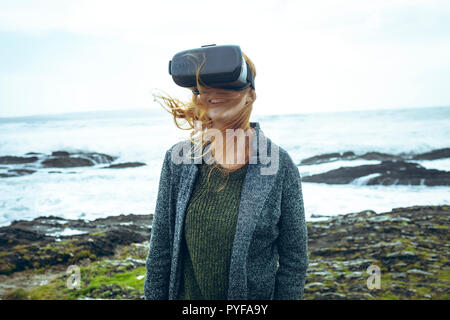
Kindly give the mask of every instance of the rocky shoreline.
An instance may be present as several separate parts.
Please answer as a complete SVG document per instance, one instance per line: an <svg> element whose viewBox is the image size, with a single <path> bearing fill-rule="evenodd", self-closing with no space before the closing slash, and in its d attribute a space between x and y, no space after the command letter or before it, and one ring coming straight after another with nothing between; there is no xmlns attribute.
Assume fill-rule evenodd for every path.
<svg viewBox="0 0 450 320"><path fill-rule="evenodd" d="M322 154L302 160L297 166L304 166L319 165L337 161L348 161L349 165L317 174L302 175L302 181L307 182L334 184L348 184L357 182L366 185L413 185L436 186L450 186L450 171L446 171L434 169L428 169L420 165L417 161L446 159L450 157L450 147L419 154L409 153L402 153L397 155L377 152L368 152L364 154L358 155L351 151ZM48 154L32 152L27 153L23 156L0 156L0 178L10 178L33 174L39 170L45 170L50 174L77 173L66 169L74 168L93 167L104 169L120 169L144 166L147 164L140 162L131 162L117 163L118 157L101 153L89 152L70 152L59 150ZM374 160L380 162L375 164L354 165L350 163L358 160Z"/></svg>
<svg viewBox="0 0 450 320"><path fill-rule="evenodd" d="M340 153L334 153L324 154L305 159L296 165L301 166L315 165L339 161L371 160L382 161L376 164L342 167L322 173L306 176L302 176L302 181L307 182L334 184L348 184L363 178L362 184L369 185L414 185L437 186L450 186L450 172L441 170L425 168L415 161L444 159L450 157L450 148L443 148L420 154L407 153L403 153L396 155L377 152L369 152L361 155L357 155L351 151Z"/></svg>
<svg viewBox="0 0 450 320"><path fill-rule="evenodd" d="M450 249L449 234L450 206L414 206L403 208L396 208L389 212L377 213L370 210L333 217L322 221L308 222L308 247L310 262L304 295L305 299L450 299ZM131 215L113 216L92 221L62 219L57 217L42 217L29 221L14 221L11 225L0 228L0 298L5 299L142 299L146 257L148 250L152 215ZM380 288L368 288L368 278L372 275L366 272L370 266L380 269ZM67 272L70 265L77 266L81 280L79 288L68 288L68 281L73 275Z"/></svg>
<svg viewBox="0 0 450 320"><path fill-rule="evenodd" d="M22 176L32 174L40 170L56 168L63 169L85 167L92 167L97 166L102 169L117 169L144 166L147 164L140 162L113 163L119 158L117 156L113 156L101 153L89 152L79 152L53 151L50 155L42 153L30 152L26 153L25 156L0 156L0 178L6 178ZM47 173L77 173L72 171L51 170Z"/></svg>

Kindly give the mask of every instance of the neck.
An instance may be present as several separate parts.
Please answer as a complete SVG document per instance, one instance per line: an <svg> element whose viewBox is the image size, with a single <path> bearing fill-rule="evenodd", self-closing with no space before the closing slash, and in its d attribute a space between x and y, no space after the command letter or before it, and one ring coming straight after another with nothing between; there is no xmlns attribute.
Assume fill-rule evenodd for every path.
<svg viewBox="0 0 450 320"><path fill-rule="evenodd" d="M226 131L222 136L222 141L219 139L215 139L215 146L212 151L214 157L218 163L225 167L231 167L229 168L239 167L246 164L251 155L250 148L252 144L252 140L255 134L255 128L249 128L243 131L238 130L235 135L229 135L229 137L226 136Z"/></svg>

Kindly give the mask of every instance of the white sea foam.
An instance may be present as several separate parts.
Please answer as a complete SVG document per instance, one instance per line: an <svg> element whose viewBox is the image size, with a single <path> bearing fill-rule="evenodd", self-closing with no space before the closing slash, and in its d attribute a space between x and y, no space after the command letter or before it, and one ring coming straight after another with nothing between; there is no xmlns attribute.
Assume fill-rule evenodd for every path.
<svg viewBox="0 0 450 320"><path fill-rule="evenodd" d="M87 232L79 230L67 228L66 228L62 231L56 232L52 232L46 233L46 235L51 236L57 237L64 236L70 236L75 235L86 234Z"/></svg>
<svg viewBox="0 0 450 320"><path fill-rule="evenodd" d="M39 118L10 122L0 121L0 156L9 155L23 156L26 152L40 152L49 154L58 150L104 153L119 157L114 163L144 161L148 166L122 169L100 169L103 165L92 167L42 169L33 174L14 178L0 178L0 227L14 220L30 220L40 216L54 215L67 219L79 219L90 220L111 215L130 214L150 214L154 211L162 162L166 150L175 143L189 138L189 131L178 130L167 112L161 111L159 115L128 116L125 112L123 117L70 118L57 120ZM429 108L425 109L368 111L360 112L252 117L251 121L258 121L266 136L288 151L295 163L299 164L302 159L326 153L352 151L358 155L373 151L397 154L404 152L420 153L450 146L450 108ZM322 183L302 183L307 220L313 214L335 215L371 209L380 212L403 206L449 204L449 187L405 186L368 186L362 183L370 177L365 177L350 185L329 185ZM338 160L330 163L298 167L302 176L320 173L340 167L380 163L372 160ZM450 159L416 161L424 167L450 171ZM48 173L48 171L61 171L61 173Z"/></svg>

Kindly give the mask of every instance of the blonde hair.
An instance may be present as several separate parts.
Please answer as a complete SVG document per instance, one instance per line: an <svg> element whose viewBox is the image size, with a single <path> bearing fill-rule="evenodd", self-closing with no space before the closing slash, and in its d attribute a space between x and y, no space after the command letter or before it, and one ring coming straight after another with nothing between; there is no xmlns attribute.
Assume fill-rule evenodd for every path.
<svg viewBox="0 0 450 320"><path fill-rule="evenodd" d="M182 130L192 130L190 134L190 140L196 148L203 150L205 146L209 145L206 151L199 156L202 157L211 150L215 150L216 146L216 142L213 135L210 139L205 139L205 131L210 128L213 128L211 119L207 116L208 106L203 104L200 100L197 95L193 93L191 100L187 102L183 102L167 94L163 95L153 94L155 101L159 103L165 110L172 114L175 125ZM226 129L243 129L244 131L250 128L250 116L253 109L253 104L256 99L256 94L254 88L249 87L239 92L234 102L240 102L247 92L253 99L238 113L225 122L224 128L220 129L223 137L225 137ZM225 168L215 161L213 166L208 175L208 181L213 170L217 169L225 175L228 181L229 174L235 170ZM198 90L201 94L205 88L211 88L205 84L200 82L200 71L205 62L204 58L202 64L197 67L196 76L196 81ZM243 58L249 65L254 79L256 76L256 67L243 51L242 54ZM245 163L247 163L249 158L248 150L249 144L246 139L245 145L246 150L245 155ZM179 121L181 118L188 124L187 128L180 127ZM218 192L224 188L226 183L218 191ZM201 128L197 127L200 121Z"/></svg>

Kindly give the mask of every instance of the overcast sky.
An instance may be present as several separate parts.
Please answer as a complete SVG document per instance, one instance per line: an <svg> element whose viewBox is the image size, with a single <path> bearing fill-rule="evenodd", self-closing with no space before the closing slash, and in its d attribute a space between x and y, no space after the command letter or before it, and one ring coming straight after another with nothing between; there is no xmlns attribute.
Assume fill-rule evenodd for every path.
<svg viewBox="0 0 450 320"><path fill-rule="evenodd" d="M151 93L161 90L186 101L190 96L189 91L176 86L168 73L168 63L175 53L207 44L237 44L254 61L257 71L256 84L257 100L254 105L254 114L285 113L303 113L348 110L443 106L450 105L450 1L419 0L353 1L288 0L258 1L229 0L225 1L126 1L0 0L0 117L112 109L162 108L154 102Z"/></svg>

